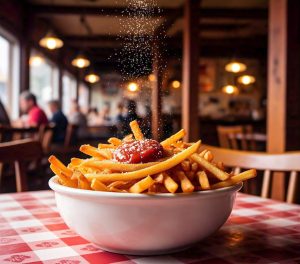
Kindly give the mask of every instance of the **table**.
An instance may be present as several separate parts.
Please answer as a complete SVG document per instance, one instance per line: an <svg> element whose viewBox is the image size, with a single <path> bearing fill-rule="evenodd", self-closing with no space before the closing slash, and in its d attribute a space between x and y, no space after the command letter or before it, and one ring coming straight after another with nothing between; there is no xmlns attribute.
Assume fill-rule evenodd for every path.
<svg viewBox="0 0 300 264"><path fill-rule="evenodd" d="M40 191L15 194L6 194L0 195L0 263L45 263L68 264L91 263L118 263L123 264L136 263L140 264L181 263L291 263L300 263L300 206L282 203L262 198L239 193L231 216L227 222L216 234L185 251L170 255L145 257L120 255L102 251L95 245L82 238L68 228L60 217L55 204L53 191Z"/></svg>

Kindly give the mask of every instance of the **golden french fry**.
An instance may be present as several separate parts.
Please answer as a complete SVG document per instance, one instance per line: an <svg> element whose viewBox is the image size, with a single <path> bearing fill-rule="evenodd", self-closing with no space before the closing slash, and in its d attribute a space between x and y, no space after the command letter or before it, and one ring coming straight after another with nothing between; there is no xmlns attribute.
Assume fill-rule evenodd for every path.
<svg viewBox="0 0 300 264"><path fill-rule="evenodd" d="M188 160L184 160L181 164L182 170L186 172L187 172L191 170L190 161Z"/></svg>
<svg viewBox="0 0 300 264"><path fill-rule="evenodd" d="M165 149L166 147L171 145L179 140L185 136L185 131L186 130L182 129L180 131L168 138L160 143Z"/></svg>
<svg viewBox="0 0 300 264"><path fill-rule="evenodd" d="M162 184L164 180L164 177L162 173L161 173L157 175L154 179L156 183L158 183Z"/></svg>
<svg viewBox="0 0 300 264"><path fill-rule="evenodd" d="M56 167L63 172L66 176L71 177L72 175L72 170L68 168L59 160L53 155L51 155L48 160L52 165Z"/></svg>
<svg viewBox="0 0 300 264"><path fill-rule="evenodd" d="M83 153L90 156L99 158L100 159L104 159L107 157L103 157L103 155L98 151L100 150L87 144L84 145L82 145L79 150Z"/></svg>
<svg viewBox="0 0 300 264"><path fill-rule="evenodd" d="M197 151L200 145L201 141L198 141L186 149L170 158L150 167L135 171L124 173L113 173L108 175L106 174L96 174L92 173L90 174L86 174L86 177L91 180L91 179L96 178L103 182L112 181L123 180L127 181L140 179L145 177L148 175L154 175L162 172L172 168L174 167L190 156Z"/></svg>
<svg viewBox="0 0 300 264"><path fill-rule="evenodd" d="M133 134L128 134L130 135L125 136L122 141L126 142L134 140L133 139Z"/></svg>
<svg viewBox="0 0 300 264"><path fill-rule="evenodd" d="M229 178L229 174L221 170L217 167L212 164L206 160L198 154L192 154L191 157L194 161L198 163L201 167L209 172L217 178L222 181L223 181Z"/></svg>
<svg viewBox="0 0 300 264"><path fill-rule="evenodd" d="M204 157L205 153L209 150L205 149L203 151L198 154L202 157Z"/></svg>
<svg viewBox="0 0 300 264"><path fill-rule="evenodd" d="M225 181L214 184L210 187L213 189L221 188L231 186L240 182L243 181L256 177L257 173L255 169L252 169L245 171L237 175L233 176L229 179Z"/></svg>
<svg viewBox="0 0 300 264"><path fill-rule="evenodd" d="M144 163L134 164L120 163L113 161L109 160L97 161L93 160L89 160L80 165L84 167L94 168L100 170L109 169L112 171L126 172L135 171L149 167L159 163L160 162L154 162Z"/></svg>
<svg viewBox="0 0 300 264"><path fill-rule="evenodd" d="M163 182L166 189L171 193L175 193L177 190L178 189L178 185L167 173L163 173L164 177L164 182Z"/></svg>
<svg viewBox="0 0 300 264"><path fill-rule="evenodd" d="M156 182L149 176L147 176L147 177L134 184L131 188L130 186L129 192L134 193L141 193L146 190Z"/></svg>
<svg viewBox="0 0 300 264"><path fill-rule="evenodd" d="M225 166L224 166L223 162L217 162L216 166L221 170L224 171L226 170Z"/></svg>
<svg viewBox="0 0 300 264"><path fill-rule="evenodd" d="M108 139L108 143L109 143L117 147L118 146L122 144L122 140L119 139L114 137L112 137Z"/></svg>
<svg viewBox="0 0 300 264"><path fill-rule="evenodd" d="M70 164L73 166L79 166L83 161L84 163L84 160L79 158L71 158L71 160Z"/></svg>
<svg viewBox="0 0 300 264"><path fill-rule="evenodd" d="M113 157L113 149L105 148L107 149L98 149L99 154L103 156L101 157L103 157L108 160L111 160Z"/></svg>
<svg viewBox="0 0 300 264"><path fill-rule="evenodd" d="M90 184L90 183L83 174L80 174L78 177L78 188L82 189L89 190L91 189Z"/></svg>
<svg viewBox="0 0 300 264"><path fill-rule="evenodd" d="M204 155L204 159L208 161L209 162L211 162L213 160L213 156L211 152L211 151L208 150Z"/></svg>
<svg viewBox="0 0 300 264"><path fill-rule="evenodd" d="M125 190L119 189L115 187L110 187L109 190L111 192L118 192L127 193L127 191Z"/></svg>
<svg viewBox="0 0 300 264"><path fill-rule="evenodd" d="M91 182L91 188L96 191L108 191L108 190L107 186L103 184L103 183L96 179L93 179Z"/></svg>
<svg viewBox="0 0 300 264"><path fill-rule="evenodd" d="M189 193L194 191L194 186L185 174L184 172L180 171L176 171L175 174L179 179L180 180L181 188L184 193Z"/></svg>
<svg viewBox="0 0 300 264"><path fill-rule="evenodd" d="M206 190L210 189L210 186L208 178L206 173L204 172L206 171L201 171L197 173L198 179L201 189Z"/></svg>
<svg viewBox="0 0 300 264"><path fill-rule="evenodd" d="M191 166L191 170L194 172L196 172L198 169L198 164L196 162L192 162Z"/></svg>
<svg viewBox="0 0 300 264"><path fill-rule="evenodd" d="M107 144L99 143L98 145L98 149L112 149L116 148L116 146L112 144Z"/></svg>
<svg viewBox="0 0 300 264"><path fill-rule="evenodd" d="M140 129L139 125L138 124L137 120L133 120L135 121L130 122L130 127L136 140L143 140L144 138L144 136Z"/></svg>
<svg viewBox="0 0 300 264"><path fill-rule="evenodd" d="M78 187L77 186L77 180L73 180L69 177L64 174L61 170L52 164L51 163L50 168L58 177L58 182L62 185L74 188Z"/></svg>
<svg viewBox="0 0 300 264"><path fill-rule="evenodd" d="M108 188L115 187L120 187L128 183L124 181L116 181L114 182L113 182L107 186Z"/></svg>

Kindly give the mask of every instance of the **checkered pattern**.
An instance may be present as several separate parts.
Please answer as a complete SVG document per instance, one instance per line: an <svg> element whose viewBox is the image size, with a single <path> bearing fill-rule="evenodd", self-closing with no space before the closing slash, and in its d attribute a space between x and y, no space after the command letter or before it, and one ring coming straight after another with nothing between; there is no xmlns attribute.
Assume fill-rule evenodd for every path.
<svg viewBox="0 0 300 264"><path fill-rule="evenodd" d="M166 263L258 263L300 263L300 206L281 203L239 193L236 202L235 207L229 220L217 233L204 241L185 251L171 255L144 257L120 255L102 251L95 245L82 238L68 228L60 217L56 207L53 192L48 191L8 194L0 195L0 263L43 263L68 264L91 263L120 263L124 264L135 263L139 264Z"/></svg>

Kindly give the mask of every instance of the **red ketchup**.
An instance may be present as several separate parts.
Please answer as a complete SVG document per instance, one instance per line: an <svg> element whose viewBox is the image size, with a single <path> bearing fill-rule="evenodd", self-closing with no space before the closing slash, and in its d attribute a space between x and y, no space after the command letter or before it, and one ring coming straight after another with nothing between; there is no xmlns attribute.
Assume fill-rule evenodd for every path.
<svg viewBox="0 0 300 264"><path fill-rule="evenodd" d="M126 142L125 142L117 148L114 152L114 159L118 161L118 162L127 163L143 163L155 161L163 157L163 148L160 144L160 143L155 140L150 139L147 139L143 140L137 140Z"/></svg>

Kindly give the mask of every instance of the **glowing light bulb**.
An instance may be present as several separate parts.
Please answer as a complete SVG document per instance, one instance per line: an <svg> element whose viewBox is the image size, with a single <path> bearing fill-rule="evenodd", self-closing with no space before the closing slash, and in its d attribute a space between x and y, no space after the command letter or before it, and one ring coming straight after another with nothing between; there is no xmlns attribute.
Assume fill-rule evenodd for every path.
<svg viewBox="0 0 300 264"><path fill-rule="evenodd" d="M156 81L156 76L154 74L150 74L148 77L148 80L152 82Z"/></svg>
<svg viewBox="0 0 300 264"><path fill-rule="evenodd" d="M129 83L127 87L128 91L132 92L136 92L139 88L137 83L133 82L132 82L130 83Z"/></svg>
<svg viewBox="0 0 300 264"><path fill-rule="evenodd" d="M96 74L90 73L92 74L88 74L85 78L86 81L90 83L95 83L99 81L100 79L100 77Z"/></svg>
<svg viewBox="0 0 300 264"><path fill-rule="evenodd" d="M228 63L225 67L225 69L226 71L236 73L244 71L248 68L247 67L245 64L238 62L230 62L232 63Z"/></svg>
<svg viewBox="0 0 300 264"><path fill-rule="evenodd" d="M36 56L31 56L29 62L30 66L36 67L41 65L44 61L44 58L40 57L42 56L34 55Z"/></svg>
<svg viewBox="0 0 300 264"><path fill-rule="evenodd" d="M227 85L223 87L222 90L224 93L229 94L238 94L238 92L239 92L237 87L232 85Z"/></svg>
<svg viewBox="0 0 300 264"><path fill-rule="evenodd" d="M244 85L249 85L255 82L255 77L254 77L250 75L242 75L244 76L240 76L238 79L238 82Z"/></svg>
<svg viewBox="0 0 300 264"><path fill-rule="evenodd" d="M77 56L76 58L72 60L72 65L79 68L84 68L89 66L90 65L90 61L86 58L83 56Z"/></svg>
<svg viewBox="0 0 300 264"><path fill-rule="evenodd" d="M178 80L174 80L174 82L173 80L171 84L172 88L176 89L180 88L181 84Z"/></svg>

